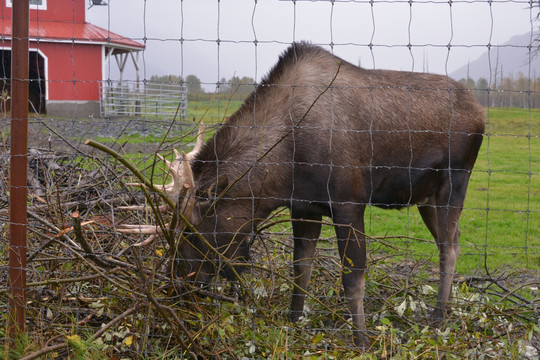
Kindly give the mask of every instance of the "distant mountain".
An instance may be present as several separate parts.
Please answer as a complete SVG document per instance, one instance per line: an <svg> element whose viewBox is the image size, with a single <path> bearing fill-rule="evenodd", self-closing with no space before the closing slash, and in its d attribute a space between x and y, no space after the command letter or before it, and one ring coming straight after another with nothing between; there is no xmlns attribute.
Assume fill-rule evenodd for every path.
<svg viewBox="0 0 540 360"><path fill-rule="evenodd" d="M481 77L492 83L497 75L497 83L501 78L501 70L504 78L512 74L515 76L521 71L526 77L540 76L540 53L537 57L539 43L534 40L536 36L531 36L531 32L526 34L514 36L505 44L498 46L493 45L490 51L487 51L477 59L451 73L450 77L456 80L467 78L467 72L469 73L469 77L476 81Z"/></svg>

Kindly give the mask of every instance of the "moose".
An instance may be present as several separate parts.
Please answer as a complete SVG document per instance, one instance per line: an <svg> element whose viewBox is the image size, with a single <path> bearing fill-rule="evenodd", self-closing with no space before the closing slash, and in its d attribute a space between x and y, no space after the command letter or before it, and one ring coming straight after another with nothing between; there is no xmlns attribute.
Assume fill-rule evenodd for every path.
<svg viewBox="0 0 540 360"><path fill-rule="evenodd" d="M364 69L351 64L318 46L303 41L290 46L237 112L221 125L212 138L204 144L200 133L197 147L189 154L177 154L177 160L168 163L173 177L172 183L162 187L193 227L184 227L178 247L178 271L188 280L198 284L207 284L218 271L233 279L241 270L239 264L249 257L249 241L258 224L277 208L288 207L291 217L294 243L293 260L294 285L290 311L290 320L296 322L303 312L306 291L311 275L314 254L323 216L330 217L334 225L342 268L342 284L352 317L354 343L360 347L368 342L363 304L366 266L366 238L364 234L364 213L367 206L397 209L416 205L439 250L440 280L437 303L431 316L435 322L443 319L447 310L459 247L460 231L458 227L468 183L483 137L485 122L484 110L465 87L445 76L414 72Z"/></svg>

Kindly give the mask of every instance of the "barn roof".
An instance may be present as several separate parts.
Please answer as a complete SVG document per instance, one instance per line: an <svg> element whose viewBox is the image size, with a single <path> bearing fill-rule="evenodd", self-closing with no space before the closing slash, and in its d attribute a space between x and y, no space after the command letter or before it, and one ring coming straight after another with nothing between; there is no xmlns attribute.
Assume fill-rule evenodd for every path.
<svg viewBox="0 0 540 360"><path fill-rule="evenodd" d="M29 36L31 41L56 42L65 42L78 44L80 43L89 44L104 45L122 50L133 51L143 50L146 46L139 42L120 35L87 22L71 22L40 20L30 20L29 25ZM12 38L12 22L11 18L0 18L0 35L5 38Z"/></svg>

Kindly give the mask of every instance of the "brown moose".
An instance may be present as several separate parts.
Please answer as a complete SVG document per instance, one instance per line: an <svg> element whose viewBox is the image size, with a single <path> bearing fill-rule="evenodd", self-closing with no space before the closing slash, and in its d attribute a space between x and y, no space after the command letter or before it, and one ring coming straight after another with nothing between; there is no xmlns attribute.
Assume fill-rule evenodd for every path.
<svg viewBox="0 0 540 360"><path fill-rule="evenodd" d="M312 272L312 262L323 215L333 219L343 269L342 281L352 317L355 343L359 346L368 342L363 304L366 263L366 241L364 235L364 212L367 205L398 209L417 204L421 216L437 243L440 262L440 283L437 302L432 316L435 320L443 318L448 305L459 247L459 221L470 175L482 142L485 120L484 111L467 89L447 77L422 73L361 69L317 46L306 43L295 43L282 54L278 62L236 113L225 122L211 139L184 158L176 159L168 195L181 206L182 213L200 234L184 230L178 249L180 273L195 282L208 283L219 269L231 278L240 269L233 265L248 257L249 238L258 223L278 207L288 207L291 213L294 241L294 282L290 318L296 322L302 314L307 286Z"/></svg>

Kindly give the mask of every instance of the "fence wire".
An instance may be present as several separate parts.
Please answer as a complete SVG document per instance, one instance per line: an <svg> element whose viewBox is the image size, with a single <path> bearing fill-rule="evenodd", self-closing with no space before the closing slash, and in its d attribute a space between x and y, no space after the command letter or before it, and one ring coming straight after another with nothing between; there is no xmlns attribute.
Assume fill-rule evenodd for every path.
<svg viewBox="0 0 540 360"><path fill-rule="evenodd" d="M10 348L4 350L7 358L49 358L284 359L289 358L334 359L493 358L538 359L540 352L539 288L540 284L540 110L540 78L536 72L538 4L527 1L246 1L241 5L224 2L171 1L164 6L143 0L132 4L72 1L68 7L73 19L67 39L70 77L53 77L53 61L40 60L50 39L29 37L37 72L26 81L40 89L29 107L27 285L26 330L23 336L9 340L6 328L0 331ZM358 348L353 342L348 300L341 279L356 264L338 251L333 212L354 204L354 198L337 198L328 215L308 220L322 228L313 257L313 272L298 322L288 321L295 278L293 274L293 223L287 204L297 203L293 195L252 187L247 197L233 199L250 205L222 218L240 224L228 237L246 235L250 257L237 257L235 270L228 269L231 241L218 250L217 273L206 286L188 281L199 274L177 270L187 255L176 250L187 241L195 241L178 209L188 194L202 202L213 200L207 184L194 195L188 185L171 201L150 187L173 181L161 156L177 167L180 153L189 154L197 144L199 124L205 124L205 142L217 145L216 132L245 134L243 138L227 138L227 150L251 154L250 160L223 158L203 148L202 152L216 161L211 174L217 189L222 181L217 165L243 168L247 185L266 180L251 170L262 164L270 169L288 166L294 172L309 167L340 174L402 169L409 181L415 172L440 170L414 163L413 139L460 138L460 130L413 129L407 121L392 130L346 126L338 97L353 91L368 94L354 106L369 119L390 109L371 106L374 95L387 89L406 95L400 111L404 118L416 111L410 100L414 95L440 93L444 100L460 96L448 79L444 86L419 88L408 85L307 85L290 81L260 84L282 52L295 41L307 40L367 70L391 67L414 77L428 71L450 76L466 59L481 56L482 77L472 78L477 65L472 63L455 79L463 84L463 93L472 94L486 111L486 127L476 164L472 171L461 219L460 253L445 322L434 324L430 316L437 302L437 288L444 269L439 268L438 249L410 195L401 210L380 209L375 197L366 202L363 234L350 225L350 233L366 238L367 256L364 308L369 342ZM107 47L121 33L144 45L142 62L121 70L112 62L103 65L96 80L79 71L75 17L85 8L87 21L99 21L97 14L106 14ZM10 115L10 42L5 33L0 41L2 62L0 149L0 277L0 313L7 324L8 302ZM383 150L411 160L407 166L358 162L335 155L340 135L366 139L373 152L381 136L404 140L408 144L391 143ZM313 133L312 145L325 138L329 151L324 163L295 158L310 142L292 142L289 158L263 157L274 149L261 140L271 138L276 146L288 135ZM515 37L503 43L500 34L514 35L501 19L521 11L530 34L525 42ZM306 113L298 114L287 109L290 99L273 98L283 87L295 94L314 93ZM59 114L53 97L53 87L63 84L76 87L73 107ZM38 30L47 28L45 11L54 9L53 1L31 1ZM508 51L527 55L516 74L502 65ZM309 112L319 110L319 99L326 99L327 126L310 123ZM259 204L269 200L285 203L255 224ZM87 112L86 86L97 88L99 112ZM226 231L214 223L198 230L209 239ZM314 179L293 180L295 193L308 191ZM237 110L252 122L250 127L234 121ZM4 2L0 22L6 24L11 1ZM120 15L132 6L132 19L127 23ZM308 70L293 65L295 80ZM432 205L434 209L452 211L451 198L445 206ZM260 109L257 96L273 104ZM270 121L283 114L286 126ZM320 76L326 69L316 69L309 76ZM466 13L474 13L480 28ZM221 201L233 201L224 191ZM458 117L450 105L451 121ZM310 202L333 202L331 197ZM313 148L307 152L318 153L326 149ZM482 32L477 43L472 33ZM342 189L350 195L358 189Z"/></svg>

